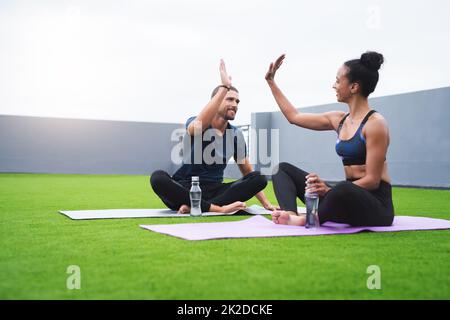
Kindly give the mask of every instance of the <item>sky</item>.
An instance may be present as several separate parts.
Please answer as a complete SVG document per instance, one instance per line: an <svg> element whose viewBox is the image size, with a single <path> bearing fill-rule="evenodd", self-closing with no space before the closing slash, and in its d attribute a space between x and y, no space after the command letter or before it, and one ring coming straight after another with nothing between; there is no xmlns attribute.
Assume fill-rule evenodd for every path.
<svg viewBox="0 0 450 320"><path fill-rule="evenodd" d="M298 108L336 102L332 87L338 68L347 60L357 58L368 49L381 52L387 60L380 71L380 81L372 97L450 86L450 18L450 2L446 0L411 1L401 0L345 0L341 1L243 0L188 0L136 1L98 0L16 1L0 0L0 114L89 119L182 123L189 117L197 114L208 103L212 89L220 83L219 60L224 59L233 84L239 89L241 101L234 125L250 124L251 113L279 110L264 79L267 68L280 54L285 53L287 58L277 74L276 81L290 101Z"/></svg>

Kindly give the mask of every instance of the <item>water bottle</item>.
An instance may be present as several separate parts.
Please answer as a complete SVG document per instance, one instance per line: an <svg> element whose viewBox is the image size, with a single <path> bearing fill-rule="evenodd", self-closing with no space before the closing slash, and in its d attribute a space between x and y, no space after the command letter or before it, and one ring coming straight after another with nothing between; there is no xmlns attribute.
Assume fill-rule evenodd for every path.
<svg viewBox="0 0 450 320"><path fill-rule="evenodd" d="M305 192L306 214L306 222L305 227L308 228L317 228L320 226L318 214L319 196L315 193L311 193L307 191Z"/></svg>
<svg viewBox="0 0 450 320"><path fill-rule="evenodd" d="M197 176L192 176L192 183L190 191L190 198L191 206L190 215L196 217L201 216L202 213L201 208L201 190L199 186L199 177Z"/></svg>

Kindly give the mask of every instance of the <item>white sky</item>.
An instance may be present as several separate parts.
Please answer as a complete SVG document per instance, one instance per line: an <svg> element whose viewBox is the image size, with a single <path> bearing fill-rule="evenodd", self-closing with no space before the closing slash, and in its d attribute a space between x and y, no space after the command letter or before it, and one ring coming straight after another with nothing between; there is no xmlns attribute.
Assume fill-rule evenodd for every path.
<svg viewBox="0 0 450 320"><path fill-rule="evenodd" d="M70 1L16 1L0 0L0 114L162 122L184 122L188 116L197 114L208 101L211 90L220 82L218 70L220 57L224 59L234 84L240 91L241 104L234 124L249 124L251 112L278 110L264 79L264 75L270 62L283 52L288 55L278 75L278 83L297 108L334 102L335 94L331 88L338 68L344 61L358 57L366 50L375 50L385 54L386 62L380 73L380 81L373 97L440 87L450 86L450 18L450 1L364 0L327 1L257 0L121 1L104 0Z"/></svg>

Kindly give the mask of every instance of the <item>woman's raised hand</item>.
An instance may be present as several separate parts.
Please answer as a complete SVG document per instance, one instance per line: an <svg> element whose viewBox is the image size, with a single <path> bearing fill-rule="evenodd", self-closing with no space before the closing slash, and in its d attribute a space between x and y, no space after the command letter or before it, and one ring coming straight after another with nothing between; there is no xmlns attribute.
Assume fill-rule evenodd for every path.
<svg viewBox="0 0 450 320"><path fill-rule="evenodd" d="M283 62L284 58L285 58L285 54L283 54L275 60L277 61L271 63L267 72L265 76L266 81L273 81L275 76L276 72Z"/></svg>
<svg viewBox="0 0 450 320"><path fill-rule="evenodd" d="M229 87L231 86L231 76L228 75L223 59L221 59L220 62L220 69L219 67L221 79L222 85Z"/></svg>

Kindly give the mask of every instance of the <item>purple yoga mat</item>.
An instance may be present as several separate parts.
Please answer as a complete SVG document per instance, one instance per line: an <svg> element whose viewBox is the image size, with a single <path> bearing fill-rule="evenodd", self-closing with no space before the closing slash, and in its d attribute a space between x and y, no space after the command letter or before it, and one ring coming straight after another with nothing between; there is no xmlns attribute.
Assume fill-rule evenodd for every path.
<svg viewBox="0 0 450 320"><path fill-rule="evenodd" d="M281 236L302 236L340 234L348 234L357 233L362 231L385 232L396 231L421 230L450 229L450 220L437 219L421 217L403 216L396 216L393 225L389 227L350 227L347 225L327 222L318 229L307 229L303 227L296 226L278 225L267 219L261 216L255 216L244 220L229 222L197 223L170 224L160 225L141 225L142 228L156 232L161 233L188 240L202 240L228 238L276 237Z"/></svg>

